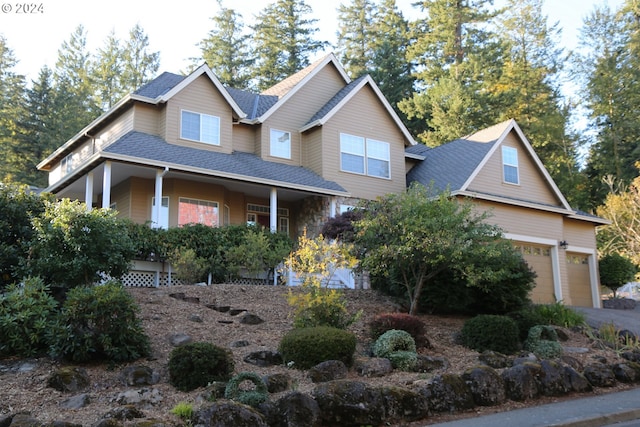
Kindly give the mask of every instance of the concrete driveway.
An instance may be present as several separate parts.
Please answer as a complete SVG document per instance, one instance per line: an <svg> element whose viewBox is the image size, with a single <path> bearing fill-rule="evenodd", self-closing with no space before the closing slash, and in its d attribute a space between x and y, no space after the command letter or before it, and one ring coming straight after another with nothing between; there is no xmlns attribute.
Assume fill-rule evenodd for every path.
<svg viewBox="0 0 640 427"><path fill-rule="evenodd" d="M627 310L600 308L572 307L575 310L584 314L589 325L596 328L603 324L608 324L612 323L616 326L618 330L627 330L632 331L635 335L640 337L640 303L632 310Z"/></svg>

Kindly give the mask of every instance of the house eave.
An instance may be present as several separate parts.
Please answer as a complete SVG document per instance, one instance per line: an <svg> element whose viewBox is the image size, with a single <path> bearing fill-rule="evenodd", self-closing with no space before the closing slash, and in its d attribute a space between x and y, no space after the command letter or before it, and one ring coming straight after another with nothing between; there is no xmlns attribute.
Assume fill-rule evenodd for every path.
<svg viewBox="0 0 640 427"><path fill-rule="evenodd" d="M507 198L495 195L486 194L467 190L458 190L451 193L454 196L458 196L467 197L475 199L489 201L537 210L561 214L569 217L575 214L573 210L568 210L563 207L540 204L540 203L526 201Z"/></svg>

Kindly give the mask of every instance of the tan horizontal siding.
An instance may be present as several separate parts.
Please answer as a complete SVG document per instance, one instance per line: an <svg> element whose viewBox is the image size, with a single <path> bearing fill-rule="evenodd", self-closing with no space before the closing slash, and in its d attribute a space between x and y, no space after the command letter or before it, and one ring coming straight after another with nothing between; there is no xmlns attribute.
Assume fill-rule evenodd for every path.
<svg viewBox="0 0 640 427"><path fill-rule="evenodd" d="M488 211L491 215L487 220L488 223L495 224L502 228L505 233L510 233L556 240L561 240L563 235L563 222L562 215L531 209L478 200L473 201L481 211Z"/></svg>
<svg viewBox="0 0 640 427"><path fill-rule="evenodd" d="M322 176L323 174L323 166L325 163L323 160L323 138L324 128L320 127L321 128L316 128L304 134L302 140L303 153L302 158L302 165L312 170Z"/></svg>
<svg viewBox="0 0 640 427"><path fill-rule="evenodd" d="M203 149L229 153L233 150L232 129L232 111L227 102L209 79L203 75L198 78L168 101L166 111L166 138L167 142ZM220 117L220 146L180 139L181 114L183 110Z"/></svg>
<svg viewBox="0 0 640 427"><path fill-rule="evenodd" d="M151 204L155 189L155 181L150 179L144 179L136 177L131 178L130 192L132 201L130 211L130 217L134 222L143 224L151 220Z"/></svg>
<svg viewBox="0 0 640 427"><path fill-rule="evenodd" d="M161 115L157 107L144 104L137 104L134 108L134 119L133 126L134 130L154 135L160 135L158 125Z"/></svg>
<svg viewBox="0 0 640 427"><path fill-rule="evenodd" d="M251 153L256 153L256 146L255 141L256 135L256 131L254 127L246 125L237 124L232 126L233 136L233 146L235 151Z"/></svg>
<svg viewBox="0 0 640 427"><path fill-rule="evenodd" d="M104 128L96 135L96 148L101 149L116 141L125 134L134 129L134 108L130 108L117 118L118 119L108 125Z"/></svg>
<svg viewBox="0 0 640 427"><path fill-rule="evenodd" d="M596 248L596 239L595 228L592 224L582 221L566 218L564 221L564 238L570 245L588 248Z"/></svg>
<svg viewBox="0 0 640 427"><path fill-rule="evenodd" d="M470 184L468 190L500 195L530 201L558 206L560 202L557 198L530 156L513 131L503 140L503 145L516 148L518 153L519 185L504 183L503 176L502 149L498 148Z"/></svg>

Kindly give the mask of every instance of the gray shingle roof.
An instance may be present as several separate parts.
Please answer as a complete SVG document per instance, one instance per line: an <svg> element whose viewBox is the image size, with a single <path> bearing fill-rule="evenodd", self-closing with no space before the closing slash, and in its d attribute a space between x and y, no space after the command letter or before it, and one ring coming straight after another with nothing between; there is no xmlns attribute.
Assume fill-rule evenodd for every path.
<svg viewBox="0 0 640 427"><path fill-rule="evenodd" d="M160 75L134 92L137 95L143 96L154 99L166 93L182 81L186 76L179 75L167 72L165 72Z"/></svg>
<svg viewBox="0 0 640 427"><path fill-rule="evenodd" d="M216 172L225 174L230 173L247 177L251 181L269 180L282 183L283 187L300 186L316 188L318 192L328 191L348 193L339 184L326 180L312 171L303 167L266 161L251 153L236 152L228 154L169 144L160 137L136 131L131 131L112 144L105 148L105 152L123 155L150 160L160 165L165 163L209 170L214 176Z"/></svg>
<svg viewBox="0 0 640 427"><path fill-rule="evenodd" d="M459 190L491 149L496 141L484 142L475 142L464 139L459 139L434 148L429 148L421 144L407 148L408 152L425 156L424 160L412 168L407 175L407 186L415 181L427 186L432 182L437 189L442 191L448 187L452 191Z"/></svg>
<svg viewBox="0 0 640 427"><path fill-rule="evenodd" d="M342 101L360 82L368 76L364 75L359 78L351 82L345 86L324 105L321 109L317 111L305 125L307 125L321 119L326 115Z"/></svg>
<svg viewBox="0 0 640 427"><path fill-rule="evenodd" d="M262 115L278 101L278 97L271 95L263 95L257 94L244 90L237 89L229 87L225 87L230 95L238 105L246 114L248 119L254 119Z"/></svg>

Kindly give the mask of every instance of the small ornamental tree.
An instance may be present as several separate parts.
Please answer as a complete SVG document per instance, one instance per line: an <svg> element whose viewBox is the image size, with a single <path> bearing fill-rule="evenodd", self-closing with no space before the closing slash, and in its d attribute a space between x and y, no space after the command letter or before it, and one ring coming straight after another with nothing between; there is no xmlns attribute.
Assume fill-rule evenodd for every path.
<svg viewBox="0 0 640 427"><path fill-rule="evenodd" d="M489 290L493 279L501 280L508 272L508 268L496 263L484 264L483 259L493 256L503 243L501 229L486 222L488 214L475 212L470 203L460 202L445 192L438 194L434 191L419 184L412 184L405 193L391 194L368 203L363 212L363 219L355 223L355 242L360 259L360 267L376 277L400 283L389 284L390 287L399 285L403 287L409 300L409 314L416 314L423 290L434 278L447 269L464 277L468 286Z"/></svg>
<svg viewBox="0 0 640 427"><path fill-rule="evenodd" d="M637 271L637 266L628 258L616 253L611 253L599 259L599 264L600 280L602 285L612 290L615 299L616 295L617 289L626 283L633 280Z"/></svg>
<svg viewBox="0 0 640 427"><path fill-rule="evenodd" d="M130 237L127 222L116 217L116 211L109 209L94 209L88 212L84 203L65 199L59 202L48 202L45 211L42 215L33 219L34 235L31 242L29 258L26 264L25 275L38 276L53 287L71 288L82 285L90 285L103 279L105 275L115 278L119 278L128 271L130 264L136 253L136 249Z"/></svg>
<svg viewBox="0 0 640 427"><path fill-rule="evenodd" d="M355 267L357 260L351 253L349 245L325 240L323 236L312 239L307 238L306 231L299 239L297 248L290 256L285 264L297 274L302 283L302 292L296 292L290 291L288 301L295 309L294 326L299 327L329 326L337 328L345 328L359 318L359 313L352 315L347 312L346 303L340 290L328 288L336 271L343 268L350 269Z"/></svg>

